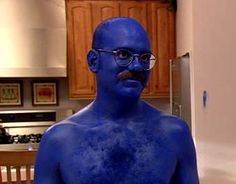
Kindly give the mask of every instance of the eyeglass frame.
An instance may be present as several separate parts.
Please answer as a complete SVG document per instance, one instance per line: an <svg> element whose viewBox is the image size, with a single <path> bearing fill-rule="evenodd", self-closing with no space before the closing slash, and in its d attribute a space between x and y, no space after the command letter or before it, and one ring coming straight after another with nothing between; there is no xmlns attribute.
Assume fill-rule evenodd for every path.
<svg viewBox="0 0 236 184"><path fill-rule="evenodd" d="M112 55L115 56L115 54L117 54L118 51L122 50L129 51L127 52L131 53L131 57L129 58L129 62L127 64L123 65L119 64L116 59L114 56L114 58L114 59L119 66L124 67L128 66L133 62L135 57L139 57L138 58L140 62L140 56L147 54L149 54L155 58L156 57L152 54L154 53L148 52L140 54L137 53L137 54L132 53L132 52L127 49L119 48L121 49L112 50L108 50L99 48L97 49L92 49L99 52L102 52L114 54ZM155 61L152 67L148 69L142 68L146 71L147 71L151 70L154 66L156 62L156 59L154 59ZM152 60L153 62L153 59L149 59L150 61Z"/></svg>

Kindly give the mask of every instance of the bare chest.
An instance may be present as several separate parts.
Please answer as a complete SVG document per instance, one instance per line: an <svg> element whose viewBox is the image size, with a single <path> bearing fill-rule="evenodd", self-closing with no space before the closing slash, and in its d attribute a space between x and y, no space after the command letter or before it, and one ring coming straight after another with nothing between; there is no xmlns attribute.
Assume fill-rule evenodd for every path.
<svg viewBox="0 0 236 184"><path fill-rule="evenodd" d="M81 184L138 184L169 184L176 167L176 158L173 152L166 147L166 142L154 135L136 134L128 131L122 133L118 131L110 134L92 134L80 137L76 140L70 140L67 145L71 146L65 147L63 159L61 160L60 167L63 179L65 183L74 184L72 183Z"/></svg>

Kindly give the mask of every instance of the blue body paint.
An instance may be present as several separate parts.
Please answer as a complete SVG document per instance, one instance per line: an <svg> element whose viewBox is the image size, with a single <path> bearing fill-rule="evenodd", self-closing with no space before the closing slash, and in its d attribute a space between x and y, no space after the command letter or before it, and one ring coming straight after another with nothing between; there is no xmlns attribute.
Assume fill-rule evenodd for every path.
<svg viewBox="0 0 236 184"><path fill-rule="evenodd" d="M40 144L36 162L34 183L37 184L198 184L198 175L197 171L195 149L189 129L184 121L176 117L165 114L140 99L140 95L148 80L150 71L144 70L137 56L128 66L118 66L114 59L114 54L105 52L99 52L98 49L112 50L121 49L126 49L135 54L139 54L151 52L148 38L146 33L139 23L130 18L119 17L110 19L105 21L99 25L94 34L92 48L89 52L87 58L89 67L96 76L97 92L96 98L93 102L83 109L65 120L51 127L45 133ZM133 75L123 74L129 72ZM132 77L138 75L143 77Z"/></svg>

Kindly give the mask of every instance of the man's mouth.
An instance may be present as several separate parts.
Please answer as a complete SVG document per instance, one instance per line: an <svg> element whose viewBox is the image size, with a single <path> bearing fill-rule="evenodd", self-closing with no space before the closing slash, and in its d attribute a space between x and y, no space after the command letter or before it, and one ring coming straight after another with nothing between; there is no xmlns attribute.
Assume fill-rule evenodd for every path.
<svg viewBox="0 0 236 184"><path fill-rule="evenodd" d="M118 79L123 80L127 79L136 80L143 81L145 80L145 76L141 73L136 72L124 71L122 73L121 71L118 75Z"/></svg>

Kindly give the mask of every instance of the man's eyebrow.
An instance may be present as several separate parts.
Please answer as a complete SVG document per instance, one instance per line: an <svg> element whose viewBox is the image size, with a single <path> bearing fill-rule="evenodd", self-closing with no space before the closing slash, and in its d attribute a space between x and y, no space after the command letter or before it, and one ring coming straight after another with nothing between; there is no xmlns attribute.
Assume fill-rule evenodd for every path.
<svg viewBox="0 0 236 184"><path fill-rule="evenodd" d="M133 48L125 47L116 47L118 48L114 48L113 51L116 50L122 49L127 50L133 53L136 53L134 49ZM148 48L147 50L143 50L138 52L139 53L152 53Z"/></svg>

